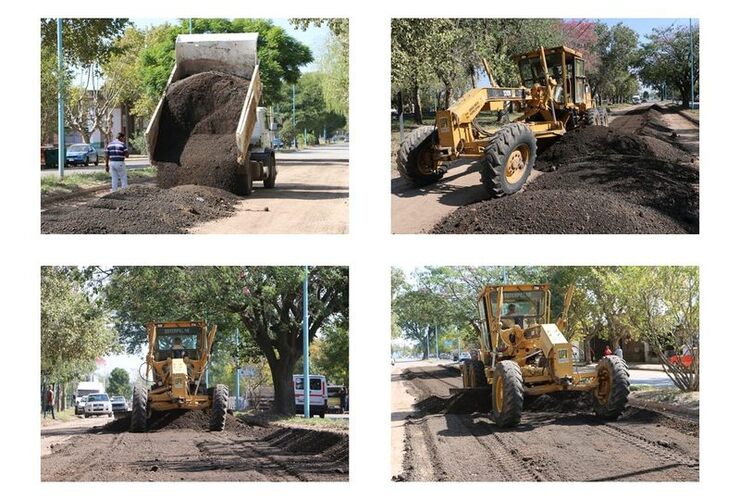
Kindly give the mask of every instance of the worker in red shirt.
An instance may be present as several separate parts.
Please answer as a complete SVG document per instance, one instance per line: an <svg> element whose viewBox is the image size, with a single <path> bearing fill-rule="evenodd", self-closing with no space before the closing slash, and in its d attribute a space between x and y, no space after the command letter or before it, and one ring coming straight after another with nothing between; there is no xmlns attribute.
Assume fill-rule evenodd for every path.
<svg viewBox="0 0 740 500"><path fill-rule="evenodd" d="M608 356L613 354L611 350L609 345L607 345L604 351L604 356Z"/></svg>
<svg viewBox="0 0 740 500"><path fill-rule="evenodd" d="M54 406L54 397L53 386L49 385L47 391L45 395L44 415L44 419L46 419L47 412L50 411L53 419L55 419Z"/></svg>

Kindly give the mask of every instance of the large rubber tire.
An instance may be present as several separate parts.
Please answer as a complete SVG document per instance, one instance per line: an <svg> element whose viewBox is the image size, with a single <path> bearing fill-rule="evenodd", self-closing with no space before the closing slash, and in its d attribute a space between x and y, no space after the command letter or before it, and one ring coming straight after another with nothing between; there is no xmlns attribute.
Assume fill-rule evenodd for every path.
<svg viewBox="0 0 740 500"><path fill-rule="evenodd" d="M537 146L535 135L529 127L522 123L511 123L500 128L493 136L480 163L481 180L489 194L495 198L513 194L520 190L527 180L535 163ZM512 170L507 168L510 160L516 168ZM518 154L519 161L514 161L518 159L514 154Z"/></svg>
<svg viewBox="0 0 740 500"><path fill-rule="evenodd" d="M248 161L246 167L238 167L237 178L237 195L242 196L248 196L252 193L253 189L253 181L251 172L251 168Z"/></svg>
<svg viewBox="0 0 740 500"><path fill-rule="evenodd" d="M130 432L145 432L147 427L148 407L148 392L146 387L139 385L134 387L132 399L132 408L130 424Z"/></svg>
<svg viewBox="0 0 740 500"><path fill-rule="evenodd" d="M630 391L630 381L627 366L623 359L614 355L609 355L602 358L597 365L597 371L599 386L593 393L593 404L596 415L602 418L613 420L618 418L624 411L627 404Z"/></svg>
<svg viewBox="0 0 740 500"><path fill-rule="evenodd" d="M213 392L213 399L211 411L211 416L209 429L212 431L223 431L225 427L228 402L228 386L221 384L217 384Z"/></svg>
<svg viewBox="0 0 740 500"><path fill-rule="evenodd" d="M268 176L264 181L263 186L268 189L271 189L275 187L277 171L276 170L276 165L275 158L274 154L269 157L268 172Z"/></svg>
<svg viewBox="0 0 740 500"><path fill-rule="evenodd" d="M472 387L486 387L488 383L485 373L485 368L483 362L479 360L472 360L470 366L470 372L472 380Z"/></svg>
<svg viewBox="0 0 740 500"><path fill-rule="evenodd" d="M430 161L432 149L437 140L437 132L434 126L423 126L416 129L406 136L399 149L396 159L397 169L401 175L416 185L420 186L430 184L436 182L441 179L444 173L440 171L431 172L432 168L428 165L428 170L424 170L421 166L426 162Z"/></svg>
<svg viewBox="0 0 740 500"><path fill-rule="evenodd" d="M586 125L590 126L601 125L601 114L597 108L589 108L585 114L585 121Z"/></svg>
<svg viewBox="0 0 740 500"><path fill-rule="evenodd" d="M509 360L499 361L495 366L492 389L492 412L497 426L502 427L512 427L518 425L521 419L524 400L524 392L523 379L520 367L516 362Z"/></svg>

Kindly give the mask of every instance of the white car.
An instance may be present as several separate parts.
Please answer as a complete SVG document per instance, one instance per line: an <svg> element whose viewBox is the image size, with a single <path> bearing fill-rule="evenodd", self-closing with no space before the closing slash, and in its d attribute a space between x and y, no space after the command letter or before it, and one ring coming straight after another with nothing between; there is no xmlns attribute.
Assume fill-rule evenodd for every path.
<svg viewBox="0 0 740 500"><path fill-rule="evenodd" d="M75 406L75 415L83 415L85 411L85 406L87 402L87 396L82 396L77 399Z"/></svg>
<svg viewBox="0 0 740 500"><path fill-rule="evenodd" d="M112 417L113 415L112 403L106 393L97 393L88 395L84 413L85 418L92 416L98 416L102 415Z"/></svg>
<svg viewBox="0 0 740 500"><path fill-rule="evenodd" d="M461 352L459 355L459 361L470 360L472 359L471 356L470 352Z"/></svg>

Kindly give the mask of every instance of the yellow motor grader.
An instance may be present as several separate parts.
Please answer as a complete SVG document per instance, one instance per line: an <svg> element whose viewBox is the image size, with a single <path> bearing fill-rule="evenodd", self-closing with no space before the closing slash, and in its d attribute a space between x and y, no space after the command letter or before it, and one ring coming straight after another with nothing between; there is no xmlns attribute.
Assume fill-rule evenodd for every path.
<svg viewBox="0 0 740 500"><path fill-rule="evenodd" d="M524 185L535 163L538 139L558 137L575 128L586 125L608 126L607 110L597 108L586 79L584 61L581 52L562 46L548 49L544 48L515 57L521 80L521 87L499 87L493 78L487 62L482 61L492 87L472 88L449 108L436 112L435 126L423 126L416 129L405 138L398 151L396 161L399 173L415 184L423 185L435 182L442 178L450 163L461 158L480 160L481 181L491 196L499 197L517 192ZM483 129L475 120L484 111L503 112L513 108L522 113L515 122L504 125L493 133Z"/></svg>
<svg viewBox="0 0 740 500"><path fill-rule="evenodd" d="M593 407L597 416L607 419L616 419L623 413L629 396L630 384L626 363L618 356L605 356L596 364L578 366L574 363L573 348L563 334L567 326L567 316L574 289L570 286L565 297L563 311L553 324L550 318L551 292L548 284L512 284L508 285L488 285L479 293L478 304L480 319L480 353L477 359L465 361L461 369L464 389L490 389L493 417L499 427L516 426L520 421L525 397L568 391L590 392L593 396Z"/></svg>
<svg viewBox="0 0 740 500"><path fill-rule="evenodd" d="M149 347L145 363L146 367L146 375L142 375L149 385L138 385L134 388L130 424L130 432L145 432L147 425L147 421L153 412L164 412L176 410L211 410L209 430L220 431L224 430L228 403L228 387L220 384L208 389L203 380L209 361L217 329L215 324L209 331L203 321L180 321L172 322L151 323L147 325Z"/></svg>

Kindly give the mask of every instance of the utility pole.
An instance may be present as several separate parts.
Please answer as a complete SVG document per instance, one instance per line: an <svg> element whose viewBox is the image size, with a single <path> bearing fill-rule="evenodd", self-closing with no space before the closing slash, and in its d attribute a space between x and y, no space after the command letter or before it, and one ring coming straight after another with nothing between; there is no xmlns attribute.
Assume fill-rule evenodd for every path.
<svg viewBox="0 0 740 500"><path fill-rule="evenodd" d="M239 410L240 382L240 365L238 353L240 340L239 334L239 330L237 327L236 332L236 339L237 353L235 381L236 393L235 406L235 410Z"/></svg>
<svg viewBox="0 0 740 500"><path fill-rule="evenodd" d="M293 136L294 134L293 141L293 149L297 149L296 125L295 106L295 84L293 84L292 87L292 116Z"/></svg>
<svg viewBox="0 0 740 500"><path fill-rule="evenodd" d="M64 178L64 169L66 157L65 142L64 115L64 97L63 92L64 80L63 76L64 72L63 47L62 34L62 19L57 17L57 58L58 98L58 171L60 178Z"/></svg>
<svg viewBox="0 0 740 500"><path fill-rule="evenodd" d="M690 58L691 78L690 82L691 86L690 102L689 105L690 109L694 109L694 102L695 98L694 89L694 67L693 44L693 35L692 20L690 17L689 21L690 33Z"/></svg>
<svg viewBox="0 0 740 500"><path fill-rule="evenodd" d="M427 326L426 344L426 348L427 358L428 360L430 353L429 342L429 338L430 328L431 327Z"/></svg>
<svg viewBox="0 0 740 500"><path fill-rule="evenodd" d="M438 327L435 323L435 344L436 358L439 359L439 346L438 331Z"/></svg>
<svg viewBox="0 0 740 500"><path fill-rule="evenodd" d="M310 417L310 373L309 366L310 362L309 347L308 308L308 267L305 266L304 274L303 293L303 364L304 368L303 372L304 400L304 418L309 419Z"/></svg>
<svg viewBox="0 0 740 500"><path fill-rule="evenodd" d="M403 142L404 138L404 126L403 105L403 101L401 92L399 92L399 103L398 101L399 107L398 113L399 121L399 142Z"/></svg>
<svg viewBox="0 0 740 500"><path fill-rule="evenodd" d="M189 34L192 34L192 18L190 18L188 19L189 29Z"/></svg>

